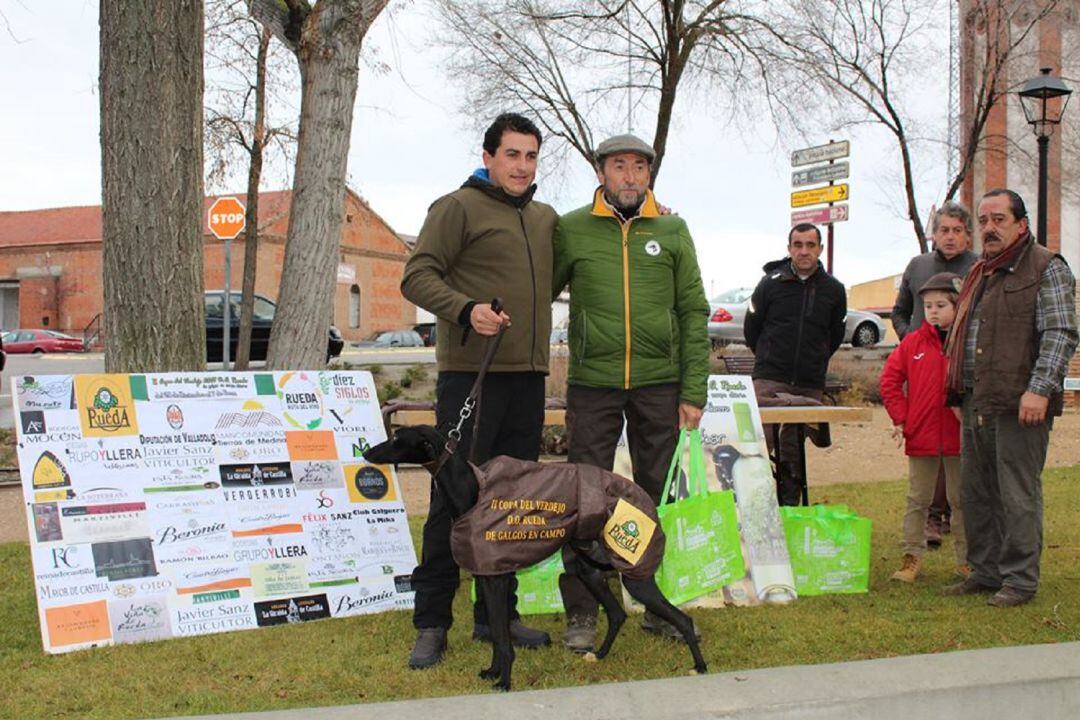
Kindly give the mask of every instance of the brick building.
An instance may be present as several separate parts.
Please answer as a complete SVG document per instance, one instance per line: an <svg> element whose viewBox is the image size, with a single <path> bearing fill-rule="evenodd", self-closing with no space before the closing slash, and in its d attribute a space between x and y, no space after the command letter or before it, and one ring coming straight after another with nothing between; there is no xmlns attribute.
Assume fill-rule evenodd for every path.
<svg viewBox="0 0 1080 720"><path fill-rule="evenodd" d="M1001 85L1006 94L991 110L972 169L962 189L962 201L972 208L985 191L1004 186L1019 192L1026 201L1033 233L1038 209L1036 136L1027 122L1015 90L1045 67L1055 75L1064 78L1076 95L1080 95L1080 84L1072 79L1080 77L1080 0L1060 0L1046 17L1042 19L1011 56ZM1074 96L1049 143L1046 246L1066 258L1075 275L1080 269L1080 115L1080 101ZM980 10L989 8L991 12L1011 11L1008 33L1020 32L1043 9L1043 0L1015 3L981 3L974 0L953 0L959 4L961 23L960 39L961 133L969 126L974 96L978 91L979 64L994 56L994 48L1008 45L1003 39L988 38L988 28L1001 27L981 16ZM1080 377L1080 352L1071 363L1069 377ZM1080 393L1068 393L1074 406L1080 406ZM976 237L977 251L982 245Z"/></svg>
<svg viewBox="0 0 1080 720"><path fill-rule="evenodd" d="M101 206L86 206L0 213L0 326L6 330L18 327L55 329L81 337L103 310ZM402 297L398 288L409 248L377 213L358 195L347 190L335 292L334 321L348 341L358 339L376 330L405 327L415 324L416 308ZM259 246L255 292L275 301L282 268L292 191L262 192L259 207ZM206 231L204 242L204 288L217 289L224 287L224 244ZM231 243L231 288L238 291L242 285L244 246L242 236ZM203 204L207 210L215 197L207 197Z"/></svg>

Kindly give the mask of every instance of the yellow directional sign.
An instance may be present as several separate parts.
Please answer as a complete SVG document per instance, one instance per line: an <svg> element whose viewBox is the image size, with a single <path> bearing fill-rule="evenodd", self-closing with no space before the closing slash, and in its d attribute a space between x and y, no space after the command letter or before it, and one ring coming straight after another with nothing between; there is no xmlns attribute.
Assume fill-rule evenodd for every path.
<svg viewBox="0 0 1080 720"><path fill-rule="evenodd" d="M791 192L791 207L795 208L818 204L838 202L848 199L849 193L848 183L830 186L795 192Z"/></svg>

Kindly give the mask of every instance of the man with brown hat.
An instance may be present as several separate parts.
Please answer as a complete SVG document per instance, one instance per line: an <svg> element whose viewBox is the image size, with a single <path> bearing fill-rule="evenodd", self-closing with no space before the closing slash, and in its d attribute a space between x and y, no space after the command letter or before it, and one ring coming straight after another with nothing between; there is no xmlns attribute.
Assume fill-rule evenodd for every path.
<svg viewBox="0 0 1080 720"><path fill-rule="evenodd" d="M696 428L703 412L709 368L708 309L694 247L686 222L676 216L662 213L649 186L655 150L641 139L629 134L606 139L596 149L597 188L591 203L561 217L555 233L553 298L570 286L569 355L567 401L568 461L611 469L625 421L635 480L657 503L681 427ZM595 638L597 603L577 579L564 574L561 585L568 623L563 643L577 652L590 651ZM647 615L645 630L676 636L674 629Z"/></svg>
<svg viewBox="0 0 1080 720"><path fill-rule="evenodd" d="M971 269L960 292L954 329L946 346L949 359L948 388L953 397L962 401L962 492L971 576L945 590L948 595L993 593L987 604L1001 608L1029 603L1038 589L1043 509L1041 479L1053 417L1062 413L1063 379L1078 341L1075 305L1075 280L1064 259L1037 243L1029 231L1026 209L1018 193L998 188L983 195L977 215L983 238L983 258Z"/></svg>

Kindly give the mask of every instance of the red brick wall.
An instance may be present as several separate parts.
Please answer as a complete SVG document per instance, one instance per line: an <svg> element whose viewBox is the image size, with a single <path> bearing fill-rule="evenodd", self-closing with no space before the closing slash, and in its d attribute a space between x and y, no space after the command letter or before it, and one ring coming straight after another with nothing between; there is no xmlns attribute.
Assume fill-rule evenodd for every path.
<svg viewBox="0 0 1080 720"><path fill-rule="evenodd" d="M79 335L103 308L101 245L99 241L50 245L0 247L0 281L18 280L20 325L28 328L47 327ZM361 288L361 320L359 328L349 328L350 283L335 283L334 321L347 339L358 339L377 329L411 327L415 322L415 307L400 295L399 285L408 250L388 226L355 195L347 193L339 262L355 268L356 284ZM259 244L255 292L276 301L283 260L289 213L283 211L277 219L264 224ZM224 243L207 235L204 247L204 289L224 288ZM231 242L231 287L238 292L242 287L244 248L243 239Z"/></svg>

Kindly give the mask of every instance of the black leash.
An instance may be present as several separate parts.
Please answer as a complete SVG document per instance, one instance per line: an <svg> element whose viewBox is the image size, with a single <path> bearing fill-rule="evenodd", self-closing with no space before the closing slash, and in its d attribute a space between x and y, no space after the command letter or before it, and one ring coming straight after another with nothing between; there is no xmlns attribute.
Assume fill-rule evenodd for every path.
<svg viewBox="0 0 1080 720"><path fill-rule="evenodd" d="M480 412L482 396L482 384L496 354L506 327L505 323L501 323L495 335L488 338L487 343L475 381L459 413L459 419L455 427L450 430L443 452L435 463L424 464L431 474L435 475L439 472L451 455L455 453L461 438L461 430L466 420L475 413L475 419L473 425L473 441L470 446L468 461L471 463L475 460L476 442L480 427ZM503 310L501 299L494 298L490 307L496 314Z"/></svg>

